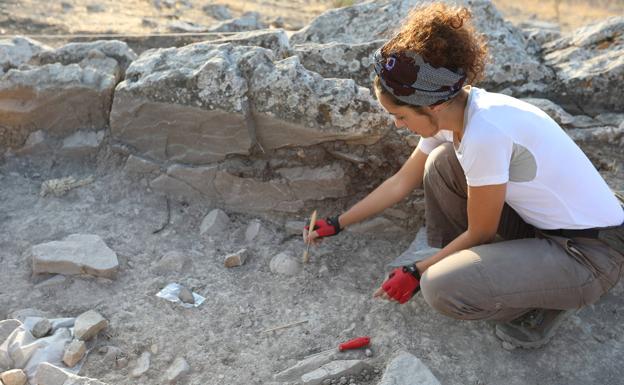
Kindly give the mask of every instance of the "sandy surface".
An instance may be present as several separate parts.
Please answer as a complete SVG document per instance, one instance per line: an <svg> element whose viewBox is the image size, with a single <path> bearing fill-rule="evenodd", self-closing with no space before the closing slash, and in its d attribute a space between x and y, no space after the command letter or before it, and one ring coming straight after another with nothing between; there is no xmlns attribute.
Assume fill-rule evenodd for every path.
<svg viewBox="0 0 624 385"><path fill-rule="evenodd" d="M0 166L0 320L16 309L35 308L49 312L50 317L71 317L94 308L111 321L109 330L98 341L98 347L110 345L120 347L129 359L129 367L116 368L94 348L80 374L117 385L159 384L168 365L177 357L185 357L193 369L185 384L270 384L274 374L292 365L307 355L330 348L347 339L362 335L372 336L374 356L366 361L381 371L394 352L402 348L418 356L444 384L471 385L497 384L620 385L624 376L624 288L621 283L597 304L584 309L564 325L553 342L539 351L505 351L493 333L493 324L485 322L460 322L435 313L419 295L403 306L372 299L371 294L384 278L385 266L409 244L410 236L394 239L378 239L350 234L341 234L311 252L311 261L298 276L286 277L270 272L269 261L279 252L288 251L298 256L304 249L299 237L287 235L282 223L229 212L232 222L225 233L210 237L199 237L199 224L212 207L172 202L169 223L163 231L153 234L167 219L165 198L149 190L144 182L131 182L120 172L121 162L117 157L101 154L100 167L84 164L40 166L28 160L8 160ZM10 0L0 3L0 27L3 33L143 33L166 30L171 19L210 24L198 3L189 8L179 1L175 7L158 9L149 1L82 1L46 2L31 0ZM55 288L41 289L36 286L44 277L32 277L28 250L34 244L61 239L72 233L98 233L117 254L121 265L119 277L113 281L74 276ZM247 11L260 11L268 20L281 15L287 25L302 26L328 6L329 1L284 1L230 2L235 16ZM169 282L181 282L208 299L198 309L185 309L154 296ZM39 189L43 180L71 175L78 178L94 174L95 183L73 190L61 197L39 197ZM248 246L251 255L244 266L228 270L222 266L223 255ZM176 270L159 270L158 261L168 251L177 251L189 260ZM153 350L151 369L139 379L128 377L140 353ZM245 229L253 220L262 220L262 232L252 243L245 241ZM306 319L304 324L270 333L261 333L265 329ZM368 380L357 378L357 384L377 384L379 373ZM88 4L100 4L103 11L88 11ZM351 352L346 357L364 359L363 352ZM614 187L622 189L621 177Z"/></svg>
<svg viewBox="0 0 624 385"><path fill-rule="evenodd" d="M300 256L304 247L298 236L288 236L281 223L230 212L232 222L225 232L211 237L199 237L199 224L212 207L172 202L169 223L159 234L152 233L167 221L166 199L145 187L145 182L130 182L119 169L121 162L115 157L101 156L99 169L85 163L41 167L27 160L10 159L0 166L0 319L5 319L11 311L29 307L47 311L51 317L70 317L95 308L110 321L110 326L88 358L81 375L97 378L110 384L159 384L168 365L177 357L185 357L193 369L185 384L270 384L274 374L297 363L301 358L336 346L340 342L364 334L372 337L373 358L366 358L360 350L344 357L362 359L381 372L396 350L405 349L419 357L445 385L488 384L619 385L624 374L621 363L624 357L624 288L621 283L597 304L584 309L565 324L551 344L537 351L505 351L493 333L492 322L460 322L433 312L419 294L403 306L371 298L387 271L385 266L409 244L410 238L375 239L368 236L343 233L311 251L311 260L297 276L287 277L270 272L269 263L274 254L285 251ZM121 265L119 277L113 281L83 277L69 277L65 283L44 290L35 286L45 277L32 277L28 250L34 244L61 239L72 233L97 233L117 254ZM186 309L154 296L169 282L183 283L208 299L197 309ZM94 174L96 182L73 190L61 197L39 197L40 184L46 179L71 175L78 179ZM129 367L115 368L97 349L110 345L120 347L129 360ZM251 255L244 266L227 270L222 266L222 256L248 246ZM137 379L128 377L140 353L155 350L149 372ZM172 269L158 269L158 260L169 251L178 251L188 262ZM245 240L245 230L253 220L261 220L263 230L251 244ZM303 324L267 334L262 330L303 320ZM357 384L376 384L380 374L369 379L357 378Z"/></svg>

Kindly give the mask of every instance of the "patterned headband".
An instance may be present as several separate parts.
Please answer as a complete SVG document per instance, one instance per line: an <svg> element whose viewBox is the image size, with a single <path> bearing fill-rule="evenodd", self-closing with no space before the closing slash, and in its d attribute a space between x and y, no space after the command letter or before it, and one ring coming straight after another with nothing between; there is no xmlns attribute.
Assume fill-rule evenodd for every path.
<svg viewBox="0 0 624 385"><path fill-rule="evenodd" d="M460 91L466 79L466 74L460 69L457 73L443 67L436 68L425 62L423 58L414 52L408 51L392 54L387 57L382 56L381 48L374 53L375 71L380 78L383 87L400 101L417 106L427 106L439 104L452 98Z"/></svg>

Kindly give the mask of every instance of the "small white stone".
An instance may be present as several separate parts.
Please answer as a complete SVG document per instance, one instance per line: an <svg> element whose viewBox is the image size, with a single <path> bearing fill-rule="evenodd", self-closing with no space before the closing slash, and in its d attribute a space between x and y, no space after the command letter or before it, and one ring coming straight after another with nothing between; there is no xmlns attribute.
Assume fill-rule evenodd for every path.
<svg viewBox="0 0 624 385"><path fill-rule="evenodd" d="M274 273L285 275L296 275L301 271L302 267L299 261L286 252L283 252L273 257L270 263L270 270Z"/></svg>
<svg viewBox="0 0 624 385"><path fill-rule="evenodd" d="M255 220L250 223L247 228L245 234L245 242L250 243L254 241L258 235L260 231L261 227L261 223L259 220Z"/></svg>
<svg viewBox="0 0 624 385"><path fill-rule="evenodd" d="M143 352L137 361L135 368L131 371L130 376L133 378L137 378L141 376L147 372L149 368L151 355L149 352Z"/></svg>
<svg viewBox="0 0 624 385"><path fill-rule="evenodd" d="M175 358L175 360L167 370L165 374L165 378L169 383L173 383L179 380L183 376L189 373L191 368L190 367L185 359L181 357Z"/></svg>

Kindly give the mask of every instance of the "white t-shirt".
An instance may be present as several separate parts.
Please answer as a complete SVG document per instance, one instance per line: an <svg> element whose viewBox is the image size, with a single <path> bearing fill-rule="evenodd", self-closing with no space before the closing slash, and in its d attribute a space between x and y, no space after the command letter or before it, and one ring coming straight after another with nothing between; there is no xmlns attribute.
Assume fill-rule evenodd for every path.
<svg viewBox="0 0 624 385"><path fill-rule="evenodd" d="M477 186L507 183L505 201L528 223L542 229L579 229L620 225L624 220L624 211L606 183L582 151L555 121L537 107L503 94L491 93L472 86L466 107L464 121L465 127L463 137L455 152L465 174L468 186ZM452 130L441 130L434 137L421 139L417 147L427 155L440 144L453 141Z"/></svg>

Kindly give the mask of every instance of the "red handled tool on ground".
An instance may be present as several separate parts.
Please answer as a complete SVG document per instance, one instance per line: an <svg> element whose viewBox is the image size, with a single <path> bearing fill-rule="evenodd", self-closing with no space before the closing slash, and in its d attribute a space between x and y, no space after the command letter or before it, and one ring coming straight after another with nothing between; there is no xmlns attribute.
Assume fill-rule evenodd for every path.
<svg viewBox="0 0 624 385"><path fill-rule="evenodd" d="M337 349L340 352L347 350L357 349L360 348L367 347L370 343L371 338L367 336L359 337L352 339L340 344ZM304 357L307 358L312 357L332 351L336 351L336 347L331 349L326 350Z"/></svg>
<svg viewBox="0 0 624 385"><path fill-rule="evenodd" d="M339 351L349 350L352 349L356 349L368 346L370 343L370 337L366 336L365 337L361 337L355 338L340 344L339 345L338 347Z"/></svg>

